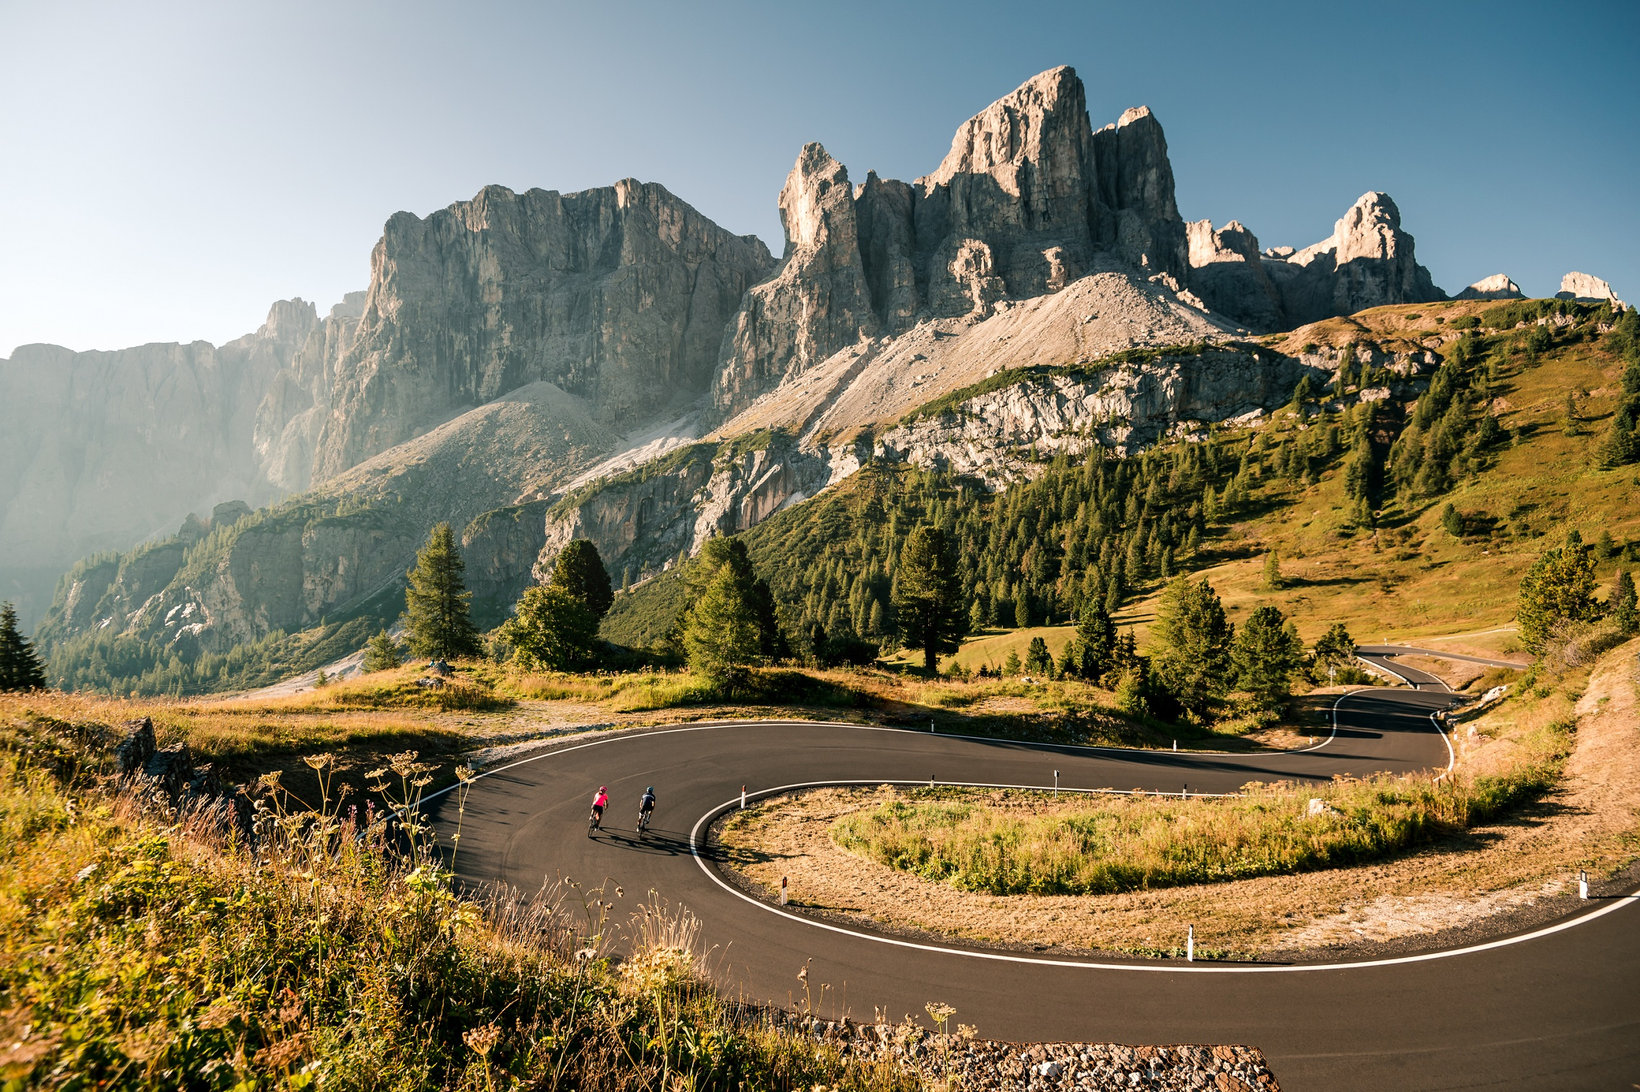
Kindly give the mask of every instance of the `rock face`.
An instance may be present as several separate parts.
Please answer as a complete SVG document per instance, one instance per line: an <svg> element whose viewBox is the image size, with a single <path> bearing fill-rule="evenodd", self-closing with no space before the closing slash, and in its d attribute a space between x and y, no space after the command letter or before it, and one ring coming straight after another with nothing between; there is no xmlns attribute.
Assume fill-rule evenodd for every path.
<svg viewBox="0 0 1640 1092"><path fill-rule="evenodd" d="M1218 233L1206 222L1190 225L1190 286L1211 308L1257 330L1289 329L1327 318L1387 304L1429 302L1446 298L1414 256L1414 237L1402 230L1399 209L1387 194L1371 191L1359 198L1336 224L1330 237L1301 250L1278 246L1260 253L1247 247L1257 241L1234 220Z"/></svg>
<svg viewBox="0 0 1640 1092"><path fill-rule="evenodd" d="M315 460L315 480L321 480L467 409L532 381L546 380L586 400L604 422L631 421L674 409L709 386L726 324L749 287L765 277L773 263L763 243L721 229L659 185L629 181L569 195L535 189L520 195L497 185L424 219L403 212L391 218L372 256L372 283L354 340L339 362Z"/></svg>
<svg viewBox="0 0 1640 1092"><path fill-rule="evenodd" d="M1597 277L1583 273L1574 271L1568 273L1563 277L1557 298L1579 300L1591 302L1609 302L1616 306L1626 308L1626 304L1617 298L1609 283Z"/></svg>
<svg viewBox="0 0 1640 1092"><path fill-rule="evenodd" d="M779 206L786 237L785 257L775 277L750 289L728 332L724 364L715 379L715 397L721 404L735 404L747 391L760 390L788 372L801 372L880 326L867 285L859 243L855 202L846 169L815 142L805 146L780 193Z"/></svg>
<svg viewBox="0 0 1640 1092"><path fill-rule="evenodd" d="M960 126L940 167L911 184L872 175L854 190L845 169L818 145L806 145L782 190L780 205L786 236L785 258L775 276L751 292L731 325L714 391L714 406L727 419L782 380L801 375L848 346L876 336L901 334L920 320L959 317L985 318L1001 300L1032 298L1057 291L1093 271L1115 267L1182 278L1189 268L1185 230L1174 200L1174 181L1160 124L1146 107L1129 110L1116 123L1094 133L1089 123L1083 85L1071 67L1060 67L1039 75Z"/></svg>
<svg viewBox="0 0 1640 1092"><path fill-rule="evenodd" d="M1280 292L1264 268L1256 236L1234 219L1216 232L1209 220L1188 222L1187 231L1190 287L1211 310L1255 330L1273 330L1284 324L1284 305Z"/></svg>
<svg viewBox="0 0 1640 1092"><path fill-rule="evenodd" d="M1457 300L1516 300L1525 298L1518 285L1506 274L1498 273L1480 280L1468 286L1453 297Z"/></svg>
<svg viewBox="0 0 1640 1092"><path fill-rule="evenodd" d="M0 560L4 584L0 596L17 600L26 625L42 610L57 577L78 558L98 551L127 548L146 538L173 531L190 512L206 512L219 501L237 497L262 505L278 495L278 487L265 478L251 443L259 401L321 324L312 305L298 299L276 303L259 331L217 348L207 343L149 345L109 352L76 352L50 345L24 345L0 365L0 404L8 408L0 432Z"/></svg>

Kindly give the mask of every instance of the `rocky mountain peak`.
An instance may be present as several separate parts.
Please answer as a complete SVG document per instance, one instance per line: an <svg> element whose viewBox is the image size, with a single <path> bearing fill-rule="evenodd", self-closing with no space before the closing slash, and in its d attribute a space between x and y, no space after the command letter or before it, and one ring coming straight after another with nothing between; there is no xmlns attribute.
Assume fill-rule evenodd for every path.
<svg viewBox="0 0 1640 1092"><path fill-rule="evenodd" d="M1507 274L1499 273L1484 278L1468 286L1453 298L1460 300L1488 300L1499 299L1506 300L1523 299L1524 295L1517 284Z"/></svg>
<svg viewBox="0 0 1640 1092"><path fill-rule="evenodd" d="M834 235L847 239L854 231L854 201L846 167L831 156L820 143L812 142L804 146L781 191L778 203L786 238L786 253L789 258L795 249L811 250L823 245Z"/></svg>
<svg viewBox="0 0 1640 1092"><path fill-rule="evenodd" d="M1021 196L1022 171L1046 172L1049 188L1061 191L1082 185L1090 136L1084 88L1072 67L1060 66L1034 77L957 128L949 151L937 170L918 181L924 190L949 183L958 175L985 175L994 179L1007 194Z"/></svg>
<svg viewBox="0 0 1640 1092"><path fill-rule="evenodd" d="M1602 279L1582 272L1572 271L1564 275L1557 298L1570 299L1599 302L1609 302L1618 307L1627 307L1625 303L1617 297L1610 284Z"/></svg>

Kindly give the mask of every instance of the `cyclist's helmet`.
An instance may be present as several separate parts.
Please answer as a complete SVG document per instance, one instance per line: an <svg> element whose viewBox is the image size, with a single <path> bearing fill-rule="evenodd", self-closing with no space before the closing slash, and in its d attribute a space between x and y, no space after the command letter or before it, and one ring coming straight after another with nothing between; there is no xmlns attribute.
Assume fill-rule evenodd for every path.
<svg viewBox="0 0 1640 1092"><path fill-rule="evenodd" d="M607 791L607 787L601 785L598 791L602 793Z"/></svg>
<svg viewBox="0 0 1640 1092"><path fill-rule="evenodd" d="M654 790L653 786L649 786L645 790L647 794L653 794Z"/></svg>

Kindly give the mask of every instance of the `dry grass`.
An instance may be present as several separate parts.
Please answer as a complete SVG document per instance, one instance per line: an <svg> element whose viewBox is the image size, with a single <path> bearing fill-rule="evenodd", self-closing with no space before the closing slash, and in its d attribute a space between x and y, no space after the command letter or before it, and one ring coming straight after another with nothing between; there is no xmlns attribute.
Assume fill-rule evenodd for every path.
<svg viewBox="0 0 1640 1092"><path fill-rule="evenodd" d="M1575 745L1560 782L1542 804L1397 859L1348 868L1107 895L1000 896L959 890L847 853L830 838L831 823L860 809L857 797L830 789L804 796L781 811L725 835L747 877L773 891L789 875L794 902L834 912L886 922L896 927L971 940L1139 952L1172 952L1182 947L1186 924L1194 924L1199 945L1207 952L1251 957L1275 951L1423 935L1473 924L1556 893L1583 867L1596 876L1620 870L1640 855L1640 770L1631 758L1640 748L1640 641L1603 656L1594 671L1549 681L1542 695L1512 700L1455 732L1461 765L1471 777L1512 769L1568 716L1576 719Z"/></svg>

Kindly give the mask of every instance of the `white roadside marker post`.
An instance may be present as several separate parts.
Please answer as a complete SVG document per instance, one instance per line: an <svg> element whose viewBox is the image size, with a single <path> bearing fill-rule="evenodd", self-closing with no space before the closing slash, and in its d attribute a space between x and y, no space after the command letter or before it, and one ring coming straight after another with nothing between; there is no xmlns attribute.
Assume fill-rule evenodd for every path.
<svg viewBox="0 0 1640 1092"><path fill-rule="evenodd" d="M935 775L931 772L929 779L929 786L931 789L935 787Z"/></svg>
<svg viewBox="0 0 1640 1092"><path fill-rule="evenodd" d="M1172 742L1172 750L1177 753L1178 747L1178 742L1175 738Z"/></svg>
<svg viewBox="0 0 1640 1092"><path fill-rule="evenodd" d="M1188 926L1187 939L1187 962L1194 962L1194 929L1193 924Z"/></svg>
<svg viewBox="0 0 1640 1092"><path fill-rule="evenodd" d="M1579 870L1579 896L1581 900L1586 900L1589 898L1588 889L1588 883L1586 870Z"/></svg>
<svg viewBox="0 0 1640 1092"><path fill-rule="evenodd" d="M780 906L787 906L789 901L788 878L783 876L781 881L780 898Z"/></svg>
<svg viewBox="0 0 1640 1092"><path fill-rule="evenodd" d="M1054 772L1054 798L1056 801L1059 793L1059 780L1060 772L1056 769Z"/></svg>
<svg viewBox="0 0 1640 1092"><path fill-rule="evenodd" d="M747 807L747 787L743 784L740 793L740 809L743 810Z"/></svg>

